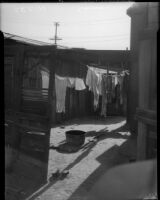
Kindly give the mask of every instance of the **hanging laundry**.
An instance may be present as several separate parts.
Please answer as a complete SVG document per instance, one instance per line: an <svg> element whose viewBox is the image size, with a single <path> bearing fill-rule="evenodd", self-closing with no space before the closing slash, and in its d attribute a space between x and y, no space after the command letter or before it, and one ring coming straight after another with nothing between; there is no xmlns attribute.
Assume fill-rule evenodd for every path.
<svg viewBox="0 0 160 200"><path fill-rule="evenodd" d="M48 89L49 85L49 73L45 71L41 70L42 82L42 88Z"/></svg>
<svg viewBox="0 0 160 200"><path fill-rule="evenodd" d="M112 76L112 103L114 101L115 97L115 93L116 79L116 75Z"/></svg>
<svg viewBox="0 0 160 200"><path fill-rule="evenodd" d="M108 91L107 96L108 103L111 103L112 101L112 76L111 75L107 77L107 93Z"/></svg>
<svg viewBox="0 0 160 200"><path fill-rule="evenodd" d="M116 74L115 79L115 85L119 84L118 83L118 78Z"/></svg>
<svg viewBox="0 0 160 200"><path fill-rule="evenodd" d="M60 113L65 112L65 104L66 90L68 83L67 78L64 78L57 75L55 75L55 82L56 98L56 112Z"/></svg>
<svg viewBox="0 0 160 200"><path fill-rule="evenodd" d="M99 74L98 85L99 96L100 95L102 95L102 74Z"/></svg>
<svg viewBox="0 0 160 200"><path fill-rule="evenodd" d="M86 85L90 86L89 87L89 91L90 90L93 92L94 96L94 110L96 110L98 106L99 99L99 95L102 93L101 84L102 79L102 75L92 68L89 67L88 70L86 78Z"/></svg>
<svg viewBox="0 0 160 200"><path fill-rule="evenodd" d="M118 76L118 81L120 85L120 103L122 106L123 102L123 93L122 95L123 91L123 80L124 76L122 75L120 76Z"/></svg>
<svg viewBox="0 0 160 200"><path fill-rule="evenodd" d="M75 78L75 90L82 90L86 89L86 87L84 83L83 79L77 78Z"/></svg>
<svg viewBox="0 0 160 200"><path fill-rule="evenodd" d="M107 109L107 76L103 75L102 76L102 83L101 81L102 89L102 101L101 116L102 116L106 117Z"/></svg>
<svg viewBox="0 0 160 200"><path fill-rule="evenodd" d="M120 84L119 81L115 88L116 98L116 109L118 110L120 103Z"/></svg>
<svg viewBox="0 0 160 200"><path fill-rule="evenodd" d="M68 84L67 86L70 88L74 88L75 86L75 78L67 78Z"/></svg>
<svg viewBox="0 0 160 200"><path fill-rule="evenodd" d="M98 106L99 98L99 89L98 91L99 87L98 85L99 81L99 75L94 72L93 71L92 78L93 78L92 81L93 81L92 84L93 90L92 91L94 95L94 110L96 110Z"/></svg>
<svg viewBox="0 0 160 200"><path fill-rule="evenodd" d="M91 68L88 68L86 79L86 85L90 86L89 87L89 90L92 90L92 72Z"/></svg>

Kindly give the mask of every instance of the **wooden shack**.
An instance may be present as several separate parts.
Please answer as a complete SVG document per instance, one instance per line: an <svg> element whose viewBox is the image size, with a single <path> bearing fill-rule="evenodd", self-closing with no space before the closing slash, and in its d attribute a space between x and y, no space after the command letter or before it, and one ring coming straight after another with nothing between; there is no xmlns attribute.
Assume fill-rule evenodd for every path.
<svg viewBox="0 0 160 200"><path fill-rule="evenodd" d="M15 40L7 39L11 35L5 35L4 40L4 76L5 84L4 82L5 98L5 147L10 149L10 153L6 154L6 170L13 168L26 177L32 177L35 183L41 184L47 181L49 147L51 123L50 124L51 112L50 97L49 82L47 87L42 87L42 81L40 77L40 72L46 72L49 81L50 74L50 57L54 55L54 47L43 46L45 44L34 43L34 41L28 41L15 36Z"/></svg>
<svg viewBox="0 0 160 200"><path fill-rule="evenodd" d="M142 160L151 158L155 158L157 155L156 150L157 152L157 74L157 32L159 27L158 18L158 12L159 2L143 2L133 4L133 6L128 9L127 13L131 18L131 56L130 73L129 108L129 123L132 131L137 138L137 159Z"/></svg>
<svg viewBox="0 0 160 200"><path fill-rule="evenodd" d="M67 90L66 99L66 112L64 116L56 113L55 79L55 74L64 77L75 77L83 78L85 81L87 70L86 65L95 64L95 66L104 69L115 70L120 71L124 69L129 69L129 51L106 51L75 49L59 49L52 45L37 42L9 34L5 34L4 43L4 61L5 82L4 86L5 92L5 130L6 146L10 146L17 152L18 156L13 160L20 163L30 163L29 167L34 164L37 168L37 174L39 169L44 182L47 178L48 161L49 149L50 129L59 122L77 117L77 118L87 116L92 114L91 102L93 97L89 91L85 90L83 91ZM27 169L26 172L31 173ZM33 176L35 175L33 171Z"/></svg>

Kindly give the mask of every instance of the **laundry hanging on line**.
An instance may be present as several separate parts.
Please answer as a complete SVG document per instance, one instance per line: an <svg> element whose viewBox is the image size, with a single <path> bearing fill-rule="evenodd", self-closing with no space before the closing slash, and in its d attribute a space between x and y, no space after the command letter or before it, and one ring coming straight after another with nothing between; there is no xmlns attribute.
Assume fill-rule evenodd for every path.
<svg viewBox="0 0 160 200"><path fill-rule="evenodd" d="M65 114L65 103L66 91L68 83L67 79L59 76L57 75L55 75L55 83L56 99L56 112L60 113L64 112Z"/></svg>
<svg viewBox="0 0 160 200"><path fill-rule="evenodd" d="M88 85L90 91L92 91L94 95L94 109L96 110L98 106L99 98L99 97L102 93L102 83L101 85L102 79L102 74L91 67L88 67L88 69L86 79L86 85Z"/></svg>
<svg viewBox="0 0 160 200"><path fill-rule="evenodd" d="M102 99L101 112L101 116L102 116L106 117L107 109L107 81L106 76L102 75Z"/></svg>
<svg viewBox="0 0 160 200"><path fill-rule="evenodd" d="M67 87L74 88L76 90L81 91L79 90L84 90L86 87L84 83L83 79L77 78L65 77L61 77L57 75L55 75L55 82L56 98L56 112L59 113L63 113L61 112L65 113L65 100Z"/></svg>
<svg viewBox="0 0 160 200"><path fill-rule="evenodd" d="M97 68L91 66L87 66L88 68L86 79L86 85L88 85L88 89L93 92L94 96L94 108L95 112L98 108L99 104L99 96L102 96L101 111L101 113L100 114L105 117L107 112L107 104L110 103L115 103L118 110L119 106L123 105L124 101L124 86L123 81L124 77L127 73L128 76L129 74L128 70L127 72L123 71L119 74L118 73L113 71L109 71L105 70Z"/></svg>
<svg viewBox="0 0 160 200"><path fill-rule="evenodd" d="M86 87L84 83L83 79L77 78L75 78L75 90L79 90L78 91L86 89Z"/></svg>

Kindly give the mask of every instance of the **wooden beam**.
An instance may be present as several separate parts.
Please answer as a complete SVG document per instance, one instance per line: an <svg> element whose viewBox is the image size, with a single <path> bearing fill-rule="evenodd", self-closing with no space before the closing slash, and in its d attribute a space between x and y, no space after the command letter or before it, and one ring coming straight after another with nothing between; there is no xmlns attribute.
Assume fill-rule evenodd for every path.
<svg viewBox="0 0 160 200"><path fill-rule="evenodd" d="M48 113L50 117L50 126L54 125L56 121L56 102L55 85L55 71L56 63L57 59L56 61L56 56L55 51L52 51L50 55L50 62L49 67L50 69L49 84L48 98L49 104L48 109Z"/></svg>

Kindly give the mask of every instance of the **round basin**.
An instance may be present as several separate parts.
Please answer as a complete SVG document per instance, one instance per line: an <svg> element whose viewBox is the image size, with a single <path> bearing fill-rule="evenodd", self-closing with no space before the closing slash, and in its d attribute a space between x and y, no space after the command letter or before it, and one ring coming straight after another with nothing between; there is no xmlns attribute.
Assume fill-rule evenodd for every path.
<svg viewBox="0 0 160 200"><path fill-rule="evenodd" d="M76 130L69 130L71 131L66 131L66 139L67 143L70 143L74 145L80 145L80 146L84 144L85 140L85 132L84 131Z"/></svg>

